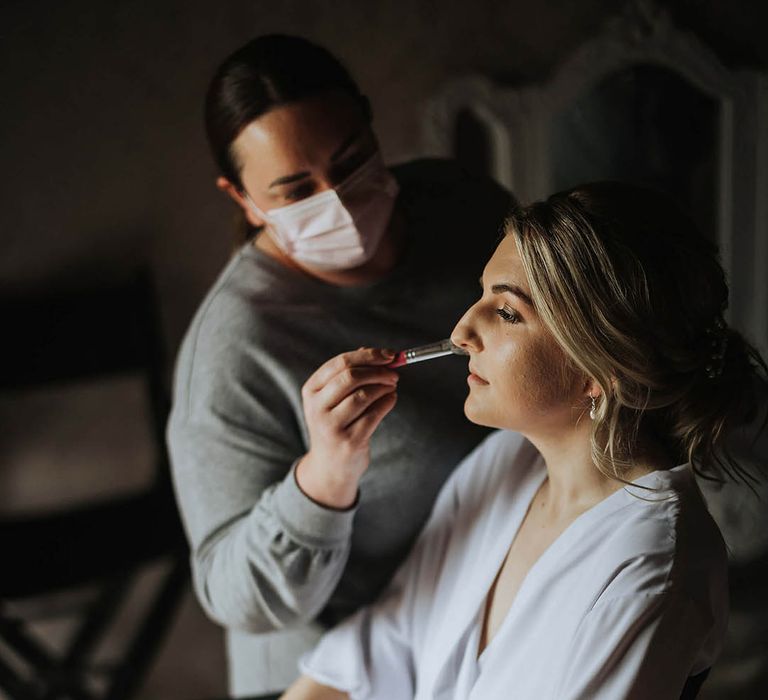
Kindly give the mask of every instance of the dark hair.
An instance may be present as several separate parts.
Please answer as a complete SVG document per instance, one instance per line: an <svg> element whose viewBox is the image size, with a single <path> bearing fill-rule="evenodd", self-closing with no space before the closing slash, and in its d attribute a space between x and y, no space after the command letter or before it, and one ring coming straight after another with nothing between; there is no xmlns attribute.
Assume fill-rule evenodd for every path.
<svg viewBox="0 0 768 700"><path fill-rule="evenodd" d="M617 478L631 465L639 431L655 436L678 461L689 461L696 472L711 477L723 474L749 480L749 473L729 455L725 439L732 430L757 415L759 407L757 392L765 389L767 367L757 351L725 323L723 315L728 303L728 286L714 245L700 235L692 222L671 199L653 190L623 183L605 182L583 185L551 196L548 200L513 211L506 230L515 237L539 315L576 366L600 385L602 392L593 426L593 458L602 472Z"/></svg>
<svg viewBox="0 0 768 700"><path fill-rule="evenodd" d="M359 101L366 117L370 116L368 102L344 66L327 50L303 38L283 35L266 35L253 39L226 58L217 70L208 88L205 105L205 124L208 141L215 160L223 176L241 190L240 169L231 150L232 143L247 125L265 113L279 106L332 91L342 91Z"/></svg>

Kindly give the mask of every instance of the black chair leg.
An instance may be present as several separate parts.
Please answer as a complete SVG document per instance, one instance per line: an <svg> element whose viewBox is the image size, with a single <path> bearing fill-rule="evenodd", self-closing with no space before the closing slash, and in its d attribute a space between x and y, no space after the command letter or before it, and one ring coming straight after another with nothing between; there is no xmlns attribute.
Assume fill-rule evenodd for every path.
<svg viewBox="0 0 768 700"><path fill-rule="evenodd" d="M0 687L7 695L10 700L37 700L39 697L39 688L19 678L16 672L0 657Z"/></svg>
<svg viewBox="0 0 768 700"><path fill-rule="evenodd" d="M88 615L75 634L64 657L58 658L52 654L19 624L11 619L0 619L0 638L30 670L32 680L25 679L0 657L0 687L10 700L107 700L128 700L135 695L160 647L167 629L170 625L189 579L189 571L186 556L179 555L164 575L148 609L146 617L129 642L118 666L103 672L109 679L105 691L96 693L88 689L86 682L95 670L88 663L88 657L97 645L105 628L110 624L131 582L131 577L126 575L112 581L90 607Z"/></svg>
<svg viewBox="0 0 768 700"><path fill-rule="evenodd" d="M130 585L132 578L126 575L111 581L96 601L90 608L88 615L78 630L62 663L67 666L81 666L83 662L97 645L104 630L114 617L125 594Z"/></svg>
<svg viewBox="0 0 768 700"><path fill-rule="evenodd" d="M182 592L189 580L189 569L186 557L179 557L168 573L162 586L143 625L139 629L121 666L114 676L108 692L104 695L104 700L129 700L143 681L149 666L161 644L165 633L171 622L182 597Z"/></svg>
<svg viewBox="0 0 768 700"><path fill-rule="evenodd" d="M109 582L95 601L89 607L87 615L74 636L65 655L57 663L57 668L63 679L69 679L58 683L51 683L49 691L43 696L42 700L60 700L63 686L68 694L75 694L83 700L94 696L84 690L85 677L89 675L88 658L98 643L104 630L114 617L127 590L131 586L132 576L124 575Z"/></svg>

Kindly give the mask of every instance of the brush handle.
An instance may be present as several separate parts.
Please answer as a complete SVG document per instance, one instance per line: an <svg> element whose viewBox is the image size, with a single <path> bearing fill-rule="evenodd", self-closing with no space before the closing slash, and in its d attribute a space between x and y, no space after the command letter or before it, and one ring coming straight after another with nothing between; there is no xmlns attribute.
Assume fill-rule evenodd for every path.
<svg viewBox="0 0 768 700"><path fill-rule="evenodd" d="M421 361L425 361L452 354L466 354L464 350L456 346L448 339L438 342L405 350L398 352L394 359L385 366L391 368L395 368Z"/></svg>

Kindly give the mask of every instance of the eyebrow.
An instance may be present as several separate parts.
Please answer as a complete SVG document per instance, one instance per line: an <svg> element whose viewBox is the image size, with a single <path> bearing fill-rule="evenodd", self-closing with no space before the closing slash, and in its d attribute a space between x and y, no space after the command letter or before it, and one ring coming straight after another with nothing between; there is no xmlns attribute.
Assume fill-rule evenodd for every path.
<svg viewBox="0 0 768 700"><path fill-rule="evenodd" d="M499 284L491 286L491 291L495 294L510 293L518 297L528 306L532 309L535 308L530 296L525 292L519 286L511 284Z"/></svg>
<svg viewBox="0 0 768 700"><path fill-rule="evenodd" d="M280 177L271 182L268 188L269 189L279 185L283 185L292 183L309 177L310 173L307 171L303 171L297 173Z"/></svg>
<svg viewBox="0 0 768 700"><path fill-rule="evenodd" d="M364 134L365 129L361 129L347 137L333 153L331 156L331 161L337 161L352 144ZM268 189L281 185L290 184L297 181L305 179L312 174L308 171L302 171L297 173L279 177L269 184Z"/></svg>
<svg viewBox="0 0 768 700"><path fill-rule="evenodd" d="M495 294L510 293L518 297L527 305L535 311L535 307L531 298L520 286L513 284L503 283L494 285L491 288L492 293ZM483 280L480 276L479 281L481 288L483 288Z"/></svg>

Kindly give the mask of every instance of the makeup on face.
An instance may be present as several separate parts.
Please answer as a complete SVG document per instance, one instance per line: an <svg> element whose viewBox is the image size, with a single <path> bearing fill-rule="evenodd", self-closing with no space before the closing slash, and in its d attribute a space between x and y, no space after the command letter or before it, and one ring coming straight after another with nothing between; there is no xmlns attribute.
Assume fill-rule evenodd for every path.
<svg viewBox="0 0 768 700"><path fill-rule="evenodd" d="M433 359L453 354L460 355L468 355L467 351L456 345L450 339L447 339L433 343L416 347L398 352L394 360L385 366L393 368Z"/></svg>

